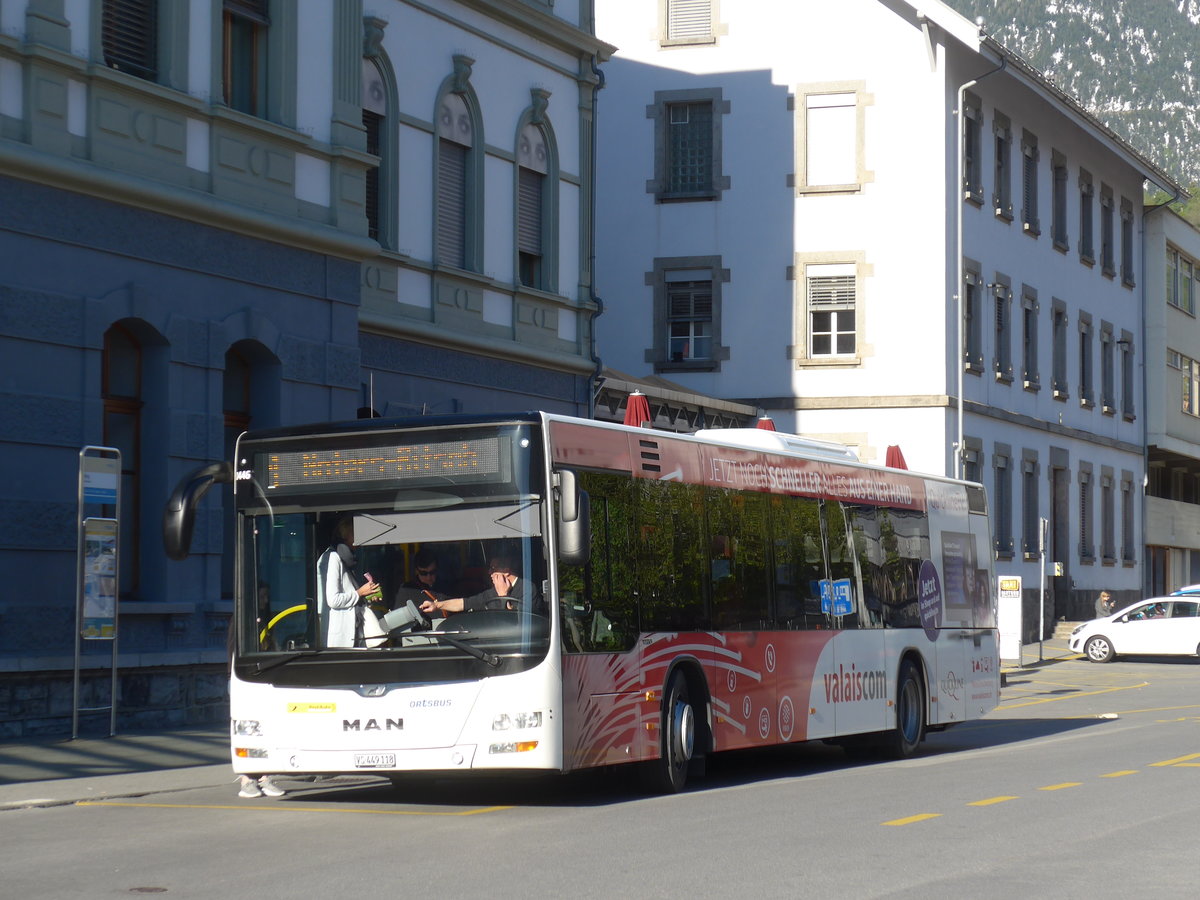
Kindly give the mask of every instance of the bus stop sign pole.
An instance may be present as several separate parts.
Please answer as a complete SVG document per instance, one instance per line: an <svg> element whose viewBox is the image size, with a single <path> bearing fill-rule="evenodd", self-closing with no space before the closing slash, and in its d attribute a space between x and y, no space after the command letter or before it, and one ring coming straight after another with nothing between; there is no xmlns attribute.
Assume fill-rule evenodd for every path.
<svg viewBox="0 0 1200 900"><path fill-rule="evenodd" d="M121 453L120 449L88 445L82 448L80 454L78 486L78 520L72 724L72 741L78 737L83 640L103 640L111 642L111 685L109 706L87 707L83 711L110 710L110 736L115 735L118 700L118 640L117 617L119 590L119 532ZM113 517L88 517L88 509L112 507Z"/></svg>

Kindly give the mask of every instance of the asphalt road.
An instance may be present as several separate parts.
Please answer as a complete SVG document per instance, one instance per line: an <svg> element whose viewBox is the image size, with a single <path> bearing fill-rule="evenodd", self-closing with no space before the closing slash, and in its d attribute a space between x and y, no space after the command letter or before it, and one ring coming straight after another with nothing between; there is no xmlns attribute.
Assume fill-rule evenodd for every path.
<svg viewBox="0 0 1200 900"><path fill-rule="evenodd" d="M238 800L233 783L54 807L0 811L2 896L49 900L163 893L175 898L372 897L622 897L1005 898L1190 898L1197 894L1195 856L1197 778L1200 773L1200 660L1173 661L1123 660L1105 666L1070 660L1010 675L999 708L986 718L931 737L917 758L896 762L857 762L822 744L717 756L707 776L679 796L645 797L621 771L513 782L424 783L399 789L375 779L295 783L282 800Z"/></svg>

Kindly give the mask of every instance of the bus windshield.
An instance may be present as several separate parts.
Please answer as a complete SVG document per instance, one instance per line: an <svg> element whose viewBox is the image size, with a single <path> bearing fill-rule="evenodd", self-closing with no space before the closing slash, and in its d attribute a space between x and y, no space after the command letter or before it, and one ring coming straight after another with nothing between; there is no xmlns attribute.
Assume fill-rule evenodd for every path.
<svg viewBox="0 0 1200 900"><path fill-rule="evenodd" d="M361 473L366 467L343 461L352 454L343 448L336 453L336 470L316 453L304 456L321 464L318 482L290 490L287 473L277 476L271 466L288 465L291 453L267 446L246 457L255 475L245 487L239 526L242 582L235 661L239 677L280 682L313 680L314 668L322 673L317 681L370 681L363 664L391 660L403 669L390 668L387 680L424 681L517 671L543 659L549 647L549 609L543 588L546 569L542 538L542 500L530 485L528 440L513 440L511 434L499 439L506 448L494 473L441 473L398 488L394 480L376 489ZM394 442L386 448L369 448L372 462L399 454ZM424 451L404 445L410 456Z"/></svg>

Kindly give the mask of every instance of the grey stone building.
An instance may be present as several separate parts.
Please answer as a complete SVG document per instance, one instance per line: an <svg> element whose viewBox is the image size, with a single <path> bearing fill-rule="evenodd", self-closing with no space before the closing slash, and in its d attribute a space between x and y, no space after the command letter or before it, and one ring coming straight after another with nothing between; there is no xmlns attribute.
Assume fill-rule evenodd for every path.
<svg viewBox="0 0 1200 900"><path fill-rule="evenodd" d="M590 271L595 99L609 47L593 37L591 0L452 0L442 3L344 0L299 4L277 0L3 0L0 4L0 483L0 737L63 733L72 720L80 450L87 445L120 449L119 727L222 720L225 710L226 625L232 608L227 499L213 491L198 527L192 558L169 563L159 536L163 507L177 479L197 465L229 456L236 436L248 428L383 415L536 408L588 414L596 361L591 330L597 308ZM83 641L81 707L109 705L110 643ZM83 715L84 731L107 726L108 711Z"/></svg>

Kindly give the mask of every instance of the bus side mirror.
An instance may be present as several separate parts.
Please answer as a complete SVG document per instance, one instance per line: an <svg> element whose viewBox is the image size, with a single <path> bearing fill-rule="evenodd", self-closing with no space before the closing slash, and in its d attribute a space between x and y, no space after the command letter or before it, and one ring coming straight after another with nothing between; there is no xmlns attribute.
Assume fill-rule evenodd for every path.
<svg viewBox="0 0 1200 900"><path fill-rule="evenodd" d="M208 489L215 483L233 483L233 466L228 462L219 462L199 468L188 474L178 483L165 508L163 520L163 537L166 554L173 560L183 560L189 555L195 519L196 508Z"/></svg>
<svg viewBox="0 0 1200 900"><path fill-rule="evenodd" d="M559 492L557 533L558 537L558 556L562 562L574 565L586 565L590 556L590 502L587 492L579 489L575 472L568 470L561 470L556 477Z"/></svg>

